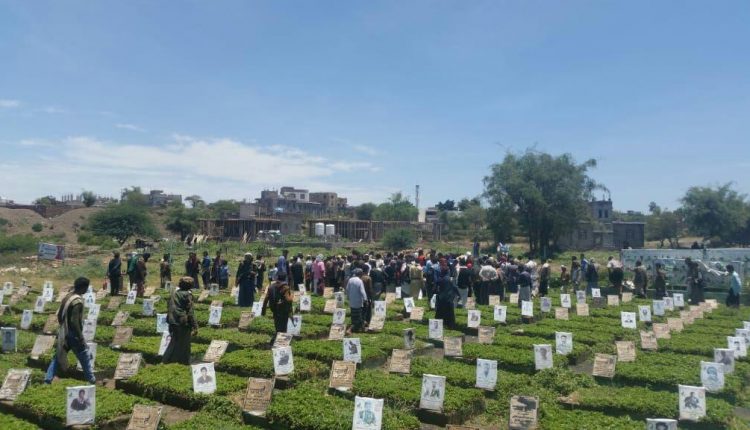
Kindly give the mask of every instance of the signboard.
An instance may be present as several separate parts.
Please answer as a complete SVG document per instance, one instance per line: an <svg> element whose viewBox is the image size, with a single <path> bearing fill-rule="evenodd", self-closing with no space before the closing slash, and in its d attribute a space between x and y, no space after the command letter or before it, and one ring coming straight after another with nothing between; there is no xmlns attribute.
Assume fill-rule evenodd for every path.
<svg viewBox="0 0 750 430"><path fill-rule="evenodd" d="M570 309L572 303L570 294L560 294L560 297L561 307Z"/></svg>
<svg viewBox="0 0 750 430"><path fill-rule="evenodd" d="M636 313L634 312L621 312L621 324L623 328L635 329L637 328L636 323Z"/></svg>
<svg viewBox="0 0 750 430"><path fill-rule="evenodd" d="M551 311L552 306L552 302L550 297L541 297L541 303L540 308L541 306L541 312L547 313Z"/></svg>
<svg viewBox="0 0 750 430"><path fill-rule="evenodd" d="M483 344L491 344L493 343L496 331L495 327L489 326L478 326L478 343Z"/></svg>
<svg viewBox="0 0 750 430"><path fill-rule="evenodd" d="M90 385L86 386L66 387L66 426L94 424L96 400L96 389L95 385Z"/></svg>
<svg viewBox="0 0 750 430"><path fill-rule="evenodd" d="M114 379L128 379L134 376L138 372L142 359L141 353L122 353L119 357L116 369L114 375Z"/></svg>
<svg viewBox="0 0 750 430"><path fill-rule="evenodd" d="M191 365L193 385L193 389L195 393L213 394L216 389L216 376L213 363L200 363L198 364Z"/></svg>
<svg viewBox="0 0 750 430"><path fill-rule="evenodd" d="M283 376L291 374L294 370L294 366L293 359L292 350L290 346L281 347L273 348L272 351L274 363L274 371L277 376Z"/></svg>
<svg viewBox="0 0 750 430"><path fill-rule="evenodd" d="M332 324L337 325L341 325L345 323L346 314L346 310L341 308L338 308L334 310L332 320Z"/></svg>
<svg viewBox="0 0 750 430"><path fill-rule="evenodd" d="M444 337L444 355L450 357L462 357L462 348L463 338L459 336L455 337Z"/></svg>
<svg viewBox="0 0 750 430"><path fill-rule="evenodd" d="M652 304L653 310L653 315L656 316L664 316L665 314L665 307L664 300L653 300Z"/></svg>
<svg viewBox="0 0 750 430"><path fill-rule="evenodd" d="M135 404L126 430L157 430L159 423L161 419L162 407L158 406L150 406L142 404Z"/></svg>
<svg viewBox="0 0 750 430"><path fill-rule="evenodd" d="M252 311L244 311L242 312L241 312L239 321L238 326L239 329L244 329L248 328L254 317Z"/></svg>
<svg viewBox="0 0 750 430"><path fill-rule="evenodd" d="M494 306L494 320L498 322L504 323L506 322L507 314L507 306L503 306L497 305L498 306Z"/></svg>
<svg viewBox="0 0 750 430"><path fill-rule="evenodd" d="M424 308L422 307L413 307L411 311L409 320L414 321L422 321L424 317Z"/></svg>
<svg viewBox="0 0 750 430"><path fill-rule="evenodd" d="M27 330L30 328L32 321L33 317L33 313L32 310L28 309L27 310L23 310L20 327L22 329Z"/></svg>
<svg viewBox="0 0 750 430"><path fill-rule="evenodd" d="M373 315L376 316L382 316L384 319L386 316L386 302L384 301L374 301Z"/></svg>
<svg viewBox="0 0 750 430"><path fill-rule="evenodd" d="M734 350L727 348L714 348L714 362L723 364L724 368L724 374L729 374L733 373L734 369Z"/></svg>
<svg viewBox="0 0 750 430"><path fill-rule="evenodd" d="M132 336L133 331L133 327L123 326L117 326L115 332L111 345L114 348L119 348L129 342Z"/></svg>
<svg viewBox="0 0 750 430"><path fill-rule="evenodd" d="M487 390L494 390L497 382L497 361L478 358L476 368L476 380L475 387Z"/></svg>
<svg viewBox="0 0 750 430"><path fill-rule="evenodd" d="M708 392L720 392L724 387L724 365L721 363L709 362L701 361L701 382Z"/></svg>
<svg viewBox="0 0 750 430"><path fill-rule="evenodd" d="M651 314L651 308L647 305L639 305L638 308L639 317L640 321L645 322L650 322L652 321Z"/></svg>
<svg viewBox="0 0 750 430"><path fill-rule="evenodd" d="M0 389L0 400L14 401L27 387L32 373L31 369L12 369L14 368L8 370L1 388Z"/></svg>
<svg viewBox="0 0 750 430"><path fill-rule="evenodd" d="M679 401L679 420L698 421L706 415L706 404L705 393L706 389L703 387L699 387L683 385L678 385Z"/></svg>
<svg viewBox="0 0 750 430"><path fill-rule="evenodd" d="M641 345L642 350L658 350L658 345L657 340L655 334L652 332L644 331L640 331Z"/></svg>
<svg viewBox="0 0 750 430"><path fill-rule="evenodd" d="M41 260L56 260L60 261L64 260L65 256L65 246L45 243L39 243L37 257Z"/></svg>
<svg viewBox="0 0 750 430"><path fill-rule="evenodd" d="M345 325L341 324L332 324L330 328L329 335L328 339L331 340L344 340L343 339L346 329Z"/></svg>
<svg viewBox="0 0 750 430"><path fill-rule="evenodd" d="M531 301L521 301L522 309L521 315L529 318L533 317L533 302Z"/></svg>
<svg viewBox="0 0 750 430"><path fill-rule="evenodd" d="M251 378L248 379L246 392L243 403L243 410L253 415L260 416L264 416L270 404L275 383L273 379L255 378Z"/></svg>
<svg viewBox="0 0 750 430"><path fill-rule="evenodd" d="M553 367L553 361L551 349L551 345L546 344L538 345L533 345L534 349L535 367L536 370L541 370Z"/></svg>
<svg viewBox="0 0 750 430"><path fill-rule="evenodd" d="M653 323L652 328L657 339L671 339L670 329L667 323Z"/></svg>
<svg viewBox="0 0 750 430"><path fill-rule="evenodd" d="M221 321L221 318L223 307L217 306L210 306L208 324L211 325L216 326L220 325Z"/></svg>
<svg viewBox="0 0 750 430"><path fill-rule="evenodd" d="M577 303L576 306L576 314L579 316L589 316L589 307L587 303Z"/></svg>
<svg viewBox="0 0 750 430"><path fill-rule="evenodd" d="M415 344L415 329L411 328L403 329L404 348L409 350L414 348Z"/></svg>
<svg viewBox="0 0 750 430"><path fill-rule="evenodd" d="M512 396L510 402L509 427L510 430L533 430L537 428L537 414L539 402L538 398L527 396Z"/></svg>
<svg viewBox="0 0 750 430"><path fill-rule="evenodd" d="M359 338L344 338L343 343L343 357L344 361L355 363L361 363L361 346Z"/></svg>
<svg viewBox="0 0 750 430"><path fill-rule="evenodd" d="M212 340L203 357L202 361L207 362L218 362L225 353L228 347L229 343L228 341L220 340Z"/></svg>
<svg viewBox="0 0 750 430"><path fill-rule="evenodd" d="M445 393L445 376L427 374L423 374L420 401L420 408L440 412L442 412Z"/></svg>
<svg viewBox="0 0 750 430"><path fill-rule="evenodd" d="M470 328L478 328L481 322L481 311L477 310L468 310L467 319L467 326Z"/></svg>
<svg viewBox="0 0 750 430"><path fill-rule="evenodd" d="M647 418L647 425L646 430L678 430L677 425L678 421L673 419L659 418Z"/></svg>
<svg viewBox="0 0 750 430"><path fill-rule="evenodd" d="M409 374L410 372L411 357L412 355L410 350L394 349L392 352L392 354L389 365L389 372L396 373Z"/></svg>
<svg viewBox="0 0 750 430"><path fill-rule="evenodd" d="M383 316L375 315L376 316L372 316L367 328L370 331L379 331L383 330L385 321L385 319Z"/></svg>
<svg viewBox="0 0 750 430"><path fill-rule="evenodd" d="M356 372L356 363L348 361L344 361L334 360L332 364L329 382L329 388L336 389L342 391L351 391Z"/></svg>
<svg viewBox="0 0 750 430"><path fill-rule="evenodd" d="M382 426L382 419L384 400L364 397L355 396L354 407L354 411L352 425L352 430L380 430Z"/></svg>
<svg viewBox="0 0 750 430"><path fill-rule="evenodd" d="M621 362L634 362L636 358L635 342L631 341L616 341L617 358Z"/></svg>
<svg viewBox="0 0 750 430"><path fill-rule="evenodd" d="M607 298L607 305L610 306L619 306L619 296L617 295L608 295Z"/></svg>
<svg viewBox="0 0 750 430"><path fill-rule="evenodd" d="M438 340L443 340L443 319L429 319L428 335L429 339Z"/></svg>
<svg viewBox="0 0 750 430"><path fill-rule="evenodd" d="M617 360L617 356L606 354L597 353L595 356L593 370L592 375L612 379L615 374L615 369Z"/></svg>
<svg viewBox="0 0 750 430"><path fill-rule="evenodd" d="M555 318L559 320L569 320L569 315L568 308L558 307L556 308L555 309Z"/></svg>
<svg viewBox="0 0 750 430"><path fill-rule="evenodd" d="M567 355L571 353L573 349L573 345L572 341L573 337L571 332L555 332L556 344L556 353L562 355Z"/></svg>
<svg viewBox="0 0 750 430"><path fill-rule="evenodd" d="M293 336L287 333L277 333L274 341L273 346L275 348L287 346L290 346Z"/></svg>
<svg viewBox="0 0 750 430"><path fill-rule="evenodd" d="M33 359L37 359L51 350L54 345L55 345L56 337L51 335L40 335L36 337L30 356Z"/></svg>

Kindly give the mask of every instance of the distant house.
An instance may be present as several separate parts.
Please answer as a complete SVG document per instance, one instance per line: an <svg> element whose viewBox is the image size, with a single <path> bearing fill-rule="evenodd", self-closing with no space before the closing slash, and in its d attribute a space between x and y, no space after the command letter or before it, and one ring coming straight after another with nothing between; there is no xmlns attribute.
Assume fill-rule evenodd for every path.
<svg viewBox="0 0 750 430"><path fill-rule="evenodd" d="M606 200L594 200L588 203L590 211L590 218L586 220L581 220L575 230L559 239L558 244L565 249L585 250L590 249L614 249L643 248L645 243L645 222L626 222L613 219L613 207L611 199Z"/></svg>
<svg viewBox="0 0 750 430"><path fill-rule="evenodd" d="M148 196L149 204L151 207L166 206L174 202L182 203L182 196L177 194L167 194L162 191L164 190L151 190Z"/></svg>

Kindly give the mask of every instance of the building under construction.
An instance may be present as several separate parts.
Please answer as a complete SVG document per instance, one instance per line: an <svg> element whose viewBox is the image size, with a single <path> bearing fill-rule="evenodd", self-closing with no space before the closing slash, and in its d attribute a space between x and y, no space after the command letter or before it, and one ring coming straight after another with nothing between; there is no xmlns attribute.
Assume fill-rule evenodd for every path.
<svg viewBox="0 0 750 430"><path fill-rule="evenodd" d="M202 219L198 220L200 234L208 236L209 239L252 241L258 239L260 232L277 231L281 230L281 220L277 219L263 218L255 218L251 219Z"/></svg>
<svg viewBox="0 0 750 430"><path fill-rule="evenodd" d="M308 220L307 229L309 237L316 237L316 224L322 224L326 226L334 225L335 236L352 241L376 241L381 240L386 232L395 229L412 229L418 239L430 241L437 241L442 240L445 224L439 223L425 223L405 221L374 221L358 220L336 219L320 219L316 220Z"/></svg>

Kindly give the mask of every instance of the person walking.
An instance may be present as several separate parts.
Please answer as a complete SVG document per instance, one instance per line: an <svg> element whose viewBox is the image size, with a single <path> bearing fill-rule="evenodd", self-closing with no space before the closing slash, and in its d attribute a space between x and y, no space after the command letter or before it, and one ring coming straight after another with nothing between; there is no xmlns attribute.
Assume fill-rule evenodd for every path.
<svg viewBox="0 0 750 430"><path fill-rule="evenodd" d="M136 285L137 293L137 297L143 297L145 290L145 285L148 273L147 270L146 261L144 257L137 258L136 266L133 279Z"/></svg>
<svg viewBox="0 0 750 430"><path fill-rule="evenodd" d="M278 333L287 333L287 325L289 317L292 313L293 296L289 287L286 281L287 273L277 273L275 281L270 285L263 304L261 314L265 315L266 309L270 308L273 315L275 332L270 342L272 346Z"/></svg>
<svg viewBox="0 0 750 430"><path fill-rule="evenodd" d="M110 294L113 296L117 296L122 286L122 263L119 251L114 251L113 256L108 265L107 278L110 283Z"/></svg>
<svg viewBox="0 0 750 430"><path fill-rule="evenodd" d="M255 264L253 262L253 254L248 252L244 254L244 258L238 267L236 275L235 286L239 287L238 300L238 305L241 307L251 307L254 302L254 296L256 289L256 281L258 277Z"/></svg>
<svg viewBox="0 0 750 430"><path fill-rule="evenodd" d="M57 313L57 319L59 324L56 353L49 366L45 378L45 383L50 384L54 378L58 368L64 371L68 368L67 351L73 351L82 367L85 379L91 384L95 384L96 380L91 362L91 356L83 334L83 316L84 304L81 296L87 292L90 282L88 278L80 277L75 280L72 291L65 296Z"/></svg>
<svg viewBox="0 0 750 430"><path fill-rule="evenodd" d="M350 331L357 333L362 332L364 328L363 308L368 305L368 298L363 281L362 282L363 270L361 269L355 269L346 286L345 291L350 306L352 327Z"/></svg>
<svg viewBox="0 0 750 430"><path fill-rule="evenodd" d="M162 361L164 363L178 363L186 365L190 364L192 337L197 335L198 326L194 314L193 298L191 290L194 286L194 278L185 276L181 278L177 288L173 288L169 298L167 320L169 328L170 340L165 351Z"/></svg>
<svg viewBox="0 0 750 430"><path fill-rule="evenodd" d="M443 257L439 262L439 266L434 267L436 282L435 280L436 308L435 319L442 319L445 327L451 328L455 327L455 311L454 307L455 301L459 296L459 292L457 288L451 280L450 271L446 260Z"/></svg>
<svg viewBox="0 0 750 430"><path fill-rule="evenodd" d="M542 298L548 294L549 285L551 276L551 260L547 259L542 266L539 273L539 294Z"/></svg>
<svg viewBox="0 0 750 430"><path fill-rule="evenodd" d="M292 287L295 291L299 291L299 285L304 285L304 277L305 267L303 259L303 256L300 252L296 257L291 265L290 269L292 281Z"/></svg>
<svg viewBox="0 0 750 430"><path fill-rule="evenodd" d="M315 260L312 266L313 287L313 291L318 295L322 295L324 286L325 270L326 270L325 265L323 261L322 255L318 255Z"/></svg>
<svg viewBox="0 0 750 430"><path fill-rule="evenodd" d="M660 261L655 264L656 272L654 283L654 300L661 300L667 295L666 290L666 273L663 269L663 265Z"/></svg>
<svg viewBox="0 0 750 430"><path fill-rule="evenodd" d="M594 259L589 262L584 259L582 254L582 270L584 271L587 284L586 290L586 294L590 296L593 288L598 288L598 273L596 265ZM584 260L587 264L583 264ZM583 269L584 265L587 268Z"/></svg>
<svg viewBox="0 0 750 430"><path fill-rule="evenodd" d="M135 281L136 273L135 275L138 258L138 254L135 252L131 252L129 255L127 265L127 273L129 280L128 290L130 290L136 282Z"/></svg>

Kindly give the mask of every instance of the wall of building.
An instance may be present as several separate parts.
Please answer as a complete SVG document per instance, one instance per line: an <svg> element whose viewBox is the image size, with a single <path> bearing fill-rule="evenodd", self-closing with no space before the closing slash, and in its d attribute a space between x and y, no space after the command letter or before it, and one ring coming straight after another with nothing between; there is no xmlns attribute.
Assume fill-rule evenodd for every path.
<svg viewBox="0 0 750 430"><path fill-rule="evenodd" d="M645 223L627 222L618 222L616 221L612 223L613 233L613 241L615 249L622 249L630 247L635 248L643 248L645 244Z"/></svg>

